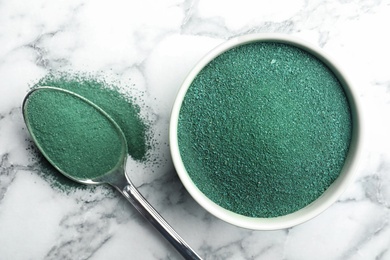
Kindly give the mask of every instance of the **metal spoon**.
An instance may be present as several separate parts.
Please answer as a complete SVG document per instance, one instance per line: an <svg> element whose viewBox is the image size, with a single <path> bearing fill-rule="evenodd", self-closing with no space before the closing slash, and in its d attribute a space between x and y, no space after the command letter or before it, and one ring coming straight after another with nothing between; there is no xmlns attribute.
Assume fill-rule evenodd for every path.
<svg viewBox="0 0 390 260"><path fill-rule="evenodd" d="M46 158L57 170L67 177L77 182L85 184L108 184L116 188L151 224L166 238L185 259L202 259L175 231L151 205L147 201L139 192L125 173L125 167L127 156L127 147L126 140L122 131L118 125L103 110L93 103L77 94L63 89L52 87L40 87L34 89L28 93L23 102L23 114L26 125L35 143ZM53 161L49 150L42 146L35 136L35 131L42 131L44 127L37 129L31 126L33 118L29 117L28 109L32 101L28 100L31 96L43 91L54 91L68 95L72 102L83 102L93 107L95 112L106 118L114 128L120 140L122 150L118 159L118 163L110 170L105 173L101 174L97 177L89 178L80 178L78 173L71 172L64 171L64 165ZM54 133L46 133L51 136ZM47 109L52 109L48 105ZM71 110L71 107L66 108ZM76 135L80 133L73 133Z"/></svg>

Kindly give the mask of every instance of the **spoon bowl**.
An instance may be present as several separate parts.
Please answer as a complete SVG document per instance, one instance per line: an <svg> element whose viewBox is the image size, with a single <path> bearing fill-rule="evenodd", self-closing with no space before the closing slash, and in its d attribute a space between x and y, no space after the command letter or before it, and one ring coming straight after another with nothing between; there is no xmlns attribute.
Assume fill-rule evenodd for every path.
<svg viewBox="0 0 390 260"><path fill-rule="evenodd" d="M113 119L98 106L81 96L70 91L54 87L47 86L35 88L29 92L23 102L23 114L26 125L34 142L47 160L60 172L67 177L82 184L108 184L116 188L178 251L185 259L201 259L197 253L185 242L139 192L125 173L125 168L127 157L127 144L123 132Z"/></svg>

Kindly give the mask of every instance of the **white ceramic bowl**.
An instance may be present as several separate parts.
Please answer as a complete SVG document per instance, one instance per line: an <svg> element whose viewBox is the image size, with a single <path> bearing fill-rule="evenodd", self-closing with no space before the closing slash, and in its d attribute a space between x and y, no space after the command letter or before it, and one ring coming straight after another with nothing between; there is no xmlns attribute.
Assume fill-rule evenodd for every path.
<svg viewBox="0 0 390 260"><path fill-rule="evenodd" d="M356 99L351 83L343 72L333 59L332 59L320 49L310 45L296 38L290 36L275 34L252 34L231 39L218 46L202 58L192 70L183 83L179 91L172 110L170 125L170 147L174 165L179 176L183 184L192 197L205 209L215 216L227 222L240 227L256 230L272 230L286 228L302 223L318 215L336 201L353 179L357 169L358 158L361 150L361 139L362 133L360 108ZM225 209L213 202L201 192L193 182L188 174L181 158L178 143L177 132L179 113L185 95L192 82L199 72L212 60L222 53L237 46L258 41L265 41L285 43L302 49L312 54L327 65L333 72L337 76L343 87L348 99L352 114L352 138L348 154L345 163L339 176L329 188L316 200L307 206L293 213L283 216L268 218L257 218L244 216Z"/></svg>

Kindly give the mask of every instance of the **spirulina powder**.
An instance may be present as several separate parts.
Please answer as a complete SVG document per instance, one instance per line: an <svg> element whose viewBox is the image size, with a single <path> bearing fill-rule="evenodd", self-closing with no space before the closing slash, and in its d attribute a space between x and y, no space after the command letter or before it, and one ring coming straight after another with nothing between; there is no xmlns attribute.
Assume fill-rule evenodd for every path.
<svg viewBox="0 0 390 260"><path fill-rule="evenodd" d="M117 87L108 83L102 78L97 77L80 73L55 72L48 75L38 81L32 88L43 86L50 86L68 90L80 95L94 103L106 112L120 127L126 138L128 154L134 159L138 161L143 161L148 160L147 153L151 147L152 140L148 137L149 126L146 119L141 117L141 108L136 104L135 100L138 96L133 97L125 94ZM92 186L80 185L67 179L60 174L38 153L37 156L37 171L55 187L65 191L76 188L81 188L85 189ZM75 161L72 158L72 153L63 154L63 160ZM57 126L65 131L67 127L66 125ZM42 117L47 111L47 109L42 109ZM35 153L34 145L30 149ZM107 154L107 156L115 156L115 153L111 154ZM56 145L56 140L53 140L53 145ZM82 110L79 115L82 116ZM49 100L46 102L54 102Z"/></svg>
<svg viewBox="0 0 390 260"><path fill-rule="evenodd" d="M127 96L120 92L118 87L107 84L104 80L95 78L91 76L80 74L56 73L58 74L50 74L40 80L34 87L45 86L51 86L71 91L89 100L98 106L103 110L119 125L125 136L128 146L128 153L133 159L140 160L145 160L147 152L150 146L147 136L148 126L140 115L140 107L134 102L134 98Z"/></svg>
<svg viewBox="0 0 390 260"><path fill-rule="evenodd" d="M39 89L29 95L25 105L25 117L30 130L34 137L37 143L54 166L58 167L59 169L77 179L93 179L103 175L116 167L122 157L122 143L121 134L108 118L93 106L79 98L62 91L55 91L51 89Z"/></svg>
<svg viewBox="0 0 390 260"><path fill-rule="evenodd" d="M244 44L220 55L203 68L194 80L186 93L179 115L178 134L179 150L186 169L196 186L209 198L222 207L242 215L253 217L273 217L285 215L296 211L306 206L318 198L338 177L347 154L351 138L352 121L349 105L341 84L329 68L314 56L299 48L282 43L266 42Z"/></svg>

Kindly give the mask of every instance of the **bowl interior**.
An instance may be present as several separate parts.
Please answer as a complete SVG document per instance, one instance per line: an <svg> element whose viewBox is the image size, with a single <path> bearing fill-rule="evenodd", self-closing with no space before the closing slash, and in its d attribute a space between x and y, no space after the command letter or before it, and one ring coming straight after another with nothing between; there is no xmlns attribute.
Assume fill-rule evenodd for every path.
<svg viewBox="0 0 390 260"><path fill-rule="evenodd" d="M198 63L189 74L183 83L176 98L172 111L170 125L170 146L173 162L177 172L183 184L190 194L202 207L215 216L225 221L234 225L250 229L259 230L272 230L290 227L306 221L318 215L336 201L354 177L361 148L361 113L359 113L359 107L350 82L340 68L330 57L321 50L293 37L275 34L256 34L243 36L231 39L212 50L202 59ZM292 45L312 54L328 66L338 79L343 87L351 110L352 120L352 137L347 157L341 172L339 176L319 198L307 206L290 214L277 217L265 218L247 217L225 209L212 201L202 193L192 180L188 173L180 155L177 131L180 111L183 101L188 89L195 78L202 69L211 61L222 53L235 47L240 45L261 41L276 42Z"/></svg>

